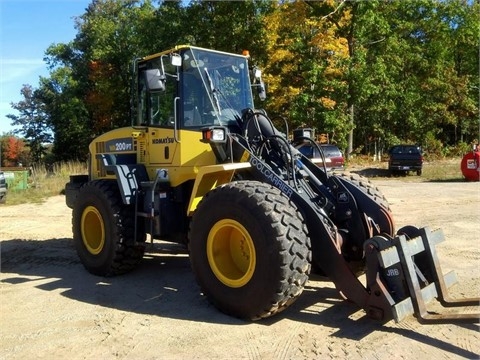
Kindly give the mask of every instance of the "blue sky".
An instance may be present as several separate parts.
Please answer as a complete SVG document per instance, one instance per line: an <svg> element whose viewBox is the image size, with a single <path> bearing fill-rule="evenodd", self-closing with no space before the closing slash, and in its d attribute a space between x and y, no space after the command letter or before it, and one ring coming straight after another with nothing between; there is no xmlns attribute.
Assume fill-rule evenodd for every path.
<svg viewBox="0 0 480 360"><path fill-rule="evenodd" d="M90 2L90 0L0 0L0 135L14 129L10 124L11 120L6 118L6 114L16 114L15 110L11 108L10 103L22 100L20 92L23 84L29 84L37 89L39 76L48 76L48 71L43 59L45 51L52 43L66 43L74 39L77 32L74 28L74 17L82 15Z"/></svg>

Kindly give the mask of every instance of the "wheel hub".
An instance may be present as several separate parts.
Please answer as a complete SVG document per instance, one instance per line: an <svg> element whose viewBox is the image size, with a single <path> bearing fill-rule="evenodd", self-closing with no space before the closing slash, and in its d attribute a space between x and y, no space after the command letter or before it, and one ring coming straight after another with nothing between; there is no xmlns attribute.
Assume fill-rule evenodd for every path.
<svg viewBox="0 0 480 360"><path fill-rule="evenodd" d="M256 261L255 247L252 239L245 227L235 220L225 219L216 223L212 228L209 233L207 241L207 257L211 268L216 277L224 284L230 287L237 288L246 285L252 277L255 269Z"/></svg>
<svg viewBox="0 0 480 360"><path fill-rule="evenodd" d="M104 222L102 217L100 213L96 208L92 206L87 206L84 210L82 214L81 221L81 229L82 239L84 244L86 248L90 253L94 255L98 255L102 250L105 244L105 231Z"/></svg>

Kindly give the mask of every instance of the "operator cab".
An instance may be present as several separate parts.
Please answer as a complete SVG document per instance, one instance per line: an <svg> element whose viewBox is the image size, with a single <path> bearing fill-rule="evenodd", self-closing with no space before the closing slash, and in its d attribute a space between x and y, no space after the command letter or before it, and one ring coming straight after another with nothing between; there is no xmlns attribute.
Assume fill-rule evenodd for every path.
<svg viewBox="0 0 480 360"><path fill-rule="evenodd" d="M136 84L133 96L132 126L137 127L170 128L175 131L181 129L198 131L202 128L215 125L231 126L240 125L243 110L254 108L252 90L252 86L257 87L260 96L264 95L264 86L258 71L254 71L255 82L251 85L248 63L248 56L226 53L188 46L179 46L174 49L144 58L135 61Z"/></svg>

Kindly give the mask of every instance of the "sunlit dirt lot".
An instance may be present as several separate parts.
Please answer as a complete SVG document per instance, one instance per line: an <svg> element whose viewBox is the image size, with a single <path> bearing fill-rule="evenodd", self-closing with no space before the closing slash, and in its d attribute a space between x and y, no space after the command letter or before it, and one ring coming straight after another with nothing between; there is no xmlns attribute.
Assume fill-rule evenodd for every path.
<svg viewBox="0 0 480 360"><path fill-rule="evenodd" d="M474 359L480 356L480 335L478 325L420 325L412 315L399 324L392 321L382 324L369 319L354 305L341 300L332 284L324 279L313 276L299 300L284 312L264 321L250 323L226 316L211 306L201 294L192 274L187 255L162 252L158 246L147 255L139 268L127 275L111 278L99 278L85 271L74 250L71 237L71 215L63 196L56 196L40 205L0 206L1 267L0 280L0 359L229 359L323 359L328 358L373 359ZM444 271L455 269L460 282L451 289L456 297L478 296L480 292L479 268L480 264L480 184L461 182L421 182L397 178L373 180L389 201L398 228L404 225L428 226L433 229L442 228L447 240L437 247Z"/></svg>

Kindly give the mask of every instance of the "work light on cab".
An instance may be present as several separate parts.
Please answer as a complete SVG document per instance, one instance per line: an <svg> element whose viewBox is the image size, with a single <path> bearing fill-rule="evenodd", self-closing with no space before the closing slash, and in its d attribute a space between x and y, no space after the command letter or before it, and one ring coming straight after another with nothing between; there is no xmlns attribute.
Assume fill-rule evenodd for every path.
<svg viewBox="0 0 480 360"><path fill-rule="evenodd" d="M225 143L226 141L226 129L223 127L208 127L210 128L203 129L202 132L202 142L209 143Z"/></svg>

